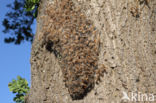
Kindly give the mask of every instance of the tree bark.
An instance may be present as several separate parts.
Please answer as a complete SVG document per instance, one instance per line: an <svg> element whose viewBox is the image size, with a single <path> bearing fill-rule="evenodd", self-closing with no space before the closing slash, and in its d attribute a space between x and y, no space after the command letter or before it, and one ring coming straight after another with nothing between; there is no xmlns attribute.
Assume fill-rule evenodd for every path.
<svg viewBox="0 0 156 103"><path fill-rule="evenodd" d="M54 0L41 0L39 10L39 14L37 20L37 32L32 46L31 61L31 87L29 95L28 93L27 103L120 103L125 101L122 100L123 92L126 92L130 98L132 92L138 93L142 93L153 94L155 97L156 89L156 77L155 79L156 71L156 0L146 0L142 3L138 2L141 0L72 0L75 6L82 8L81 10L88 20L91 20L100 33L100 47L98 64L103 64L106 68L106 73L104 73L104 77L101 78L101 82L99 84L95 84L94 88L82 99L78 100L72 100L67 88L65 86L63 74L57 58L54 53L48 51L43 44L44 40L39 36L43 35L44 19L48 5L54 5ZM59 2L63 2L65 0L56 0ZM132 102L131 98L128 102Z"/></svg>

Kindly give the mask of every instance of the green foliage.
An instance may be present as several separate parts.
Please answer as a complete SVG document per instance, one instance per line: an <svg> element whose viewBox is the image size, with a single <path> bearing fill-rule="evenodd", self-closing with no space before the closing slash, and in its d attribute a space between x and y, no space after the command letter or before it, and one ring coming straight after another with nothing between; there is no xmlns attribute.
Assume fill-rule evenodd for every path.
<svg viewBox="0 0 156 103"><path fill-rule="evenodd" d="M9 43L20 44L25 41L31 42L32 43L34 35L32 28L32 24L34 23L35 19L34 15L35 13L36 11L37 13L37 8L36 8L32 11L27 12L25 7L26 1L24 0L13 0L13 3L7 5L7 6L9 10L9 12L7 12L4 19L2 25L3 23L4 28L3 32L6 34L5 39L4 38L5 43Z"/></svg>
<svg viewBox="0 0 156 103"><path fill-rule="evenodd" d="M9 33L10 35L5 37L4 41L6 42L4 43L11 43L20 44L24 41L28 41L32 43L34 35L32 28L32 24L33 24L36 18L38 13L38 9L40 0L13 0L14 2L6 6L9 8L9 12L6 13L6 17L4 19L2 23L4 27L3 33L7 34Z"/></svg>
<svg viewBox="0 0 156 103"><path fill-rule="evenodd" d="M24 97L28 92L30 88L29 88L27 80L26 80L23 78L19 76L17 76L17 80L11 80L13 81L9 83L8 86L11 92L14 92L12 93L16 94L16 98L15 96L13 100L17 103L24 103Z"/></svg>
<svg viewBox="0 0 156 103"><path fill-rule="evenodd" d="M35 7L38 7L40 0L26 0L25 6L26 10L27 11L31 11L35 9Z"/></svg>

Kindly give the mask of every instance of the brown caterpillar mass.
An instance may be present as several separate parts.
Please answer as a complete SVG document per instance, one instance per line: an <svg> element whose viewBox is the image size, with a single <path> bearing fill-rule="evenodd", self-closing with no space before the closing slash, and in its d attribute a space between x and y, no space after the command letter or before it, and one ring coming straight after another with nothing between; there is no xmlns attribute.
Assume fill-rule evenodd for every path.
<svg viewBox="0 0 156 103"><path fill-rule="evenodd" d="M43 37L44 37L47 44L47 49L52 50L57 57L59 56L59 63L63 73L64 77L65 84L68 89L69 93L73 100L82 99L83 99L86 94L93 89L93 88L95 84L95 73L98 68L99 45L98 32L92 21L90 20L82 13L80 8L75 6L72 0L58 0L60 1L54 0L54 4L50 5L47 9L45 18L43 32L44 30Z"/></svg>

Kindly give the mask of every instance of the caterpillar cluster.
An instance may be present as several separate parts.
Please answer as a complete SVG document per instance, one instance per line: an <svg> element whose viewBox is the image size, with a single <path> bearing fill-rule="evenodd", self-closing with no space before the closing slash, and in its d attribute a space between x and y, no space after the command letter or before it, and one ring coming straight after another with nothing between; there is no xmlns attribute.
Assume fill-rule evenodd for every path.
<svg viewBox="0 0 156 103"><path fill-rule="evenodd" d="M81 12L81 8L75 6L72 0L58 0L60 1L55 0L53 5L49 5L49 6L46 11L46 15L47 15L44 22L44 28L43 28L45 40L48 46L48 48L52 48L52 49L57 57L59 54L59 63L64 77L65 85L68 89L69 93L73 100L82 99L88 92L92 90L95 84L95 74L98 67L99 46L98 31L91 20L87 19L87 17Z"/></svg>

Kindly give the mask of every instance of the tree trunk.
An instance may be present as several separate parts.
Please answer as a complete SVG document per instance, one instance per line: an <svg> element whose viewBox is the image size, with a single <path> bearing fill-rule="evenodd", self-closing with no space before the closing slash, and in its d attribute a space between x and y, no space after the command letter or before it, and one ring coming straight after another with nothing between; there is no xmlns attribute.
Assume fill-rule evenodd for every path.
<svg viewBox="0 0 156 103"><path fill-rule="evenodd" d="M27 99L27 103L120 103L126 101L131 102L135 101L142 102L153 101L156 91L156 78L154 77L156 74L156 0L41 0L37 22L37 32L32 46L31 63L31 87L30 92ZM93 88L89 91L81 98L73 99L71 95L76 95L72 91L71 84L64 82L66 69L61 66L66 64L65 62L61 63L59 62L59 58L57 54L51 47L53 45L50 45L50 51L47 42L50 40L46 38L49 27L45 23L47 20L50 24L51 17L56 15L56 19L61 18L67 8L61 9L58 8L62 7L57 5L63 5L62 2L69 2L69 1L73 3L74 9L80 8L80 10L72 10L77 13L79 11L86 17L82 18L87 21L91 21L93 26L97 31L95 34L100 36L100 40L99 45L95 43L93 49L95 46L95 53L98 52L98 68L100 68L103 64L105 69L104 77L100 77L102 81L97 84L91 81L87 82L91 84ZM97 37L91 36L94 34L88 34L90 35L86 37L92 41L98 41ZM122 99L124 91L129 96L129 100ZM102 73L95 73L95 69L89 69L94 72L90 75L102 75ZM132 93L136 93L138 98L132 98ZM73 87L73 91L76 89L84 91L78 87ZM61 54L64 49L57 49ZM55 12L56 8L63 11ZM146 97L142 98L142 94L147 94ZM77 20L80 20L80 18L75 18L77 16L72 16ZM61 44L61 48L65 48L64 44ZM91 76L86 75L90 81ZM59 28L63 28L62 26L56 29L59 31ZM94 53L90 49L88 52ZM84 72L88 71L85 67ZM76 26L80 29L78 23ZM68 29L72 29L69 27L64 27ZM67 80L70 81L70 76ZM69 23L71 18L69 16ZM57 23L53 24L57 26ZM71 75L77 75L76 73ZM72 82L73 84L76 82ZM80 84L77 86L81 86Z"/></svg>

